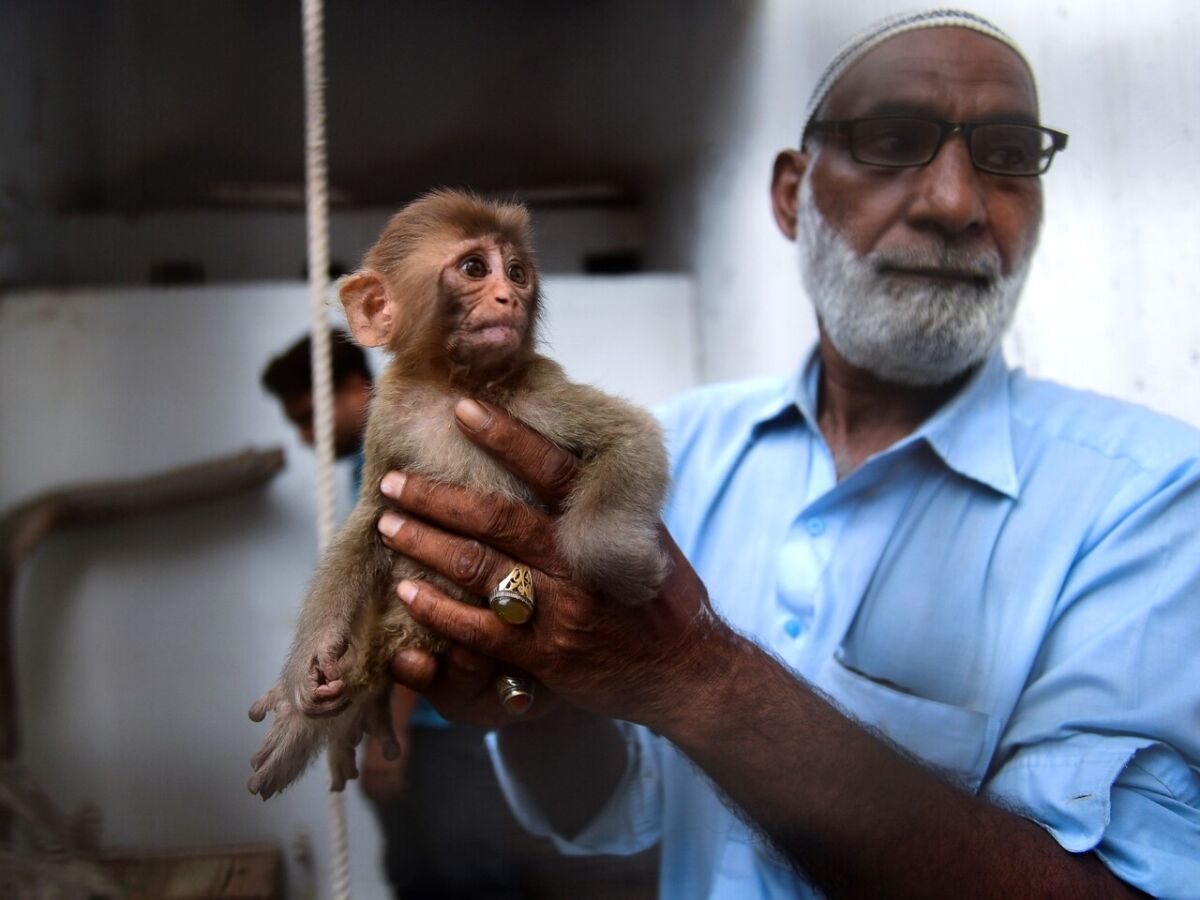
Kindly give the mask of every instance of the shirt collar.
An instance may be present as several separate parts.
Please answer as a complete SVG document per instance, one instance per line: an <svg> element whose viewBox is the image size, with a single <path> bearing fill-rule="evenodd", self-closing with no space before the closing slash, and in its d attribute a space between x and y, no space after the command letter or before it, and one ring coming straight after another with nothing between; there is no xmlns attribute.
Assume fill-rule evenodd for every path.
<svg viewBox="0 0 1200 900"><path fill-rule="evenodd" d="M949 469L1014 499L1020 494L1012 445L1008 369L1001 352L996 350L962 388L900 445L924 441ZM813 430L818 430L817 405L820 368L819 348L813 347L796 376L781 383L779 389L764 397L752 420L756 430L796 410Z"/></svg>
<svg viewBox="0 0 1200 900"><path fill-rule="evenodd" d="M949 468L1012 499L1019 497L1020 487L1013 454L1008 369L1001 352L996 349L955 396L919 427L915 436L924 439Z"/></svg>

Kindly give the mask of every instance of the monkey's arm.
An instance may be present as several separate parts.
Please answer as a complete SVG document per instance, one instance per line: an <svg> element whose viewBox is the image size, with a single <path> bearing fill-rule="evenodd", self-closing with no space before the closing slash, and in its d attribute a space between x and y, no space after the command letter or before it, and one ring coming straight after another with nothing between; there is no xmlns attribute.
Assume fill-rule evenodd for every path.
<svg viewBox="0 0 1200 900"><path fill-rule="evenodd" d="M513 413L555 443L573 453L580 461L578 476L563 502L556 528L560 548L576 578L591 591L608 599L635 605L654 596L668 573L668 560L658 541L658 522L669 478L668 462L659 425L649 413L625 401L591 387L569 383L555 367L538 379L524 403L514 404Z"/></svg>

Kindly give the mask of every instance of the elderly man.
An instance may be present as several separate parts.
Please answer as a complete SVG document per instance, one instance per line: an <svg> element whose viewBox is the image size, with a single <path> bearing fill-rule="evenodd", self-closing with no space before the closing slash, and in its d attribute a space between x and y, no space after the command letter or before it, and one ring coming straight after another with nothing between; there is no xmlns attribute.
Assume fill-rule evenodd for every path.
<svg viewBox="0 0 1200 900"><path fill-rule="evenodd" d="M379 525L388 543L485 596L519 559L533 568L539 611L524 628L449 599L427 584L402 583L398 592L415 616L455 642L443 659L412 651L396 657L395 677L427 694L447 715L494 726L503 722L492 683L497 662L529 671L545 688L526 719L492 737L507 793L526 825L579 852L627 852L662 841L662 897L794 897L814 893L895 896L1195 896L1200 893L1200 539L1200 435L1141 409L1030 379L1006 367L997 347L1012 314L1042 220L1040 177L1067 136L1040 125L1033 75L1011 39L974 15L943 10L888 20L839 54L814 93L801 149L778 155L771 197L779 228L798 243L821 340L793 380L704 388L664 410L676 476L662 539L676 563L658 598L641 608L605 608L572 582L553 546L553 515L392 472L381 485L397 506ZM574 461L501 413L466 399L456 409L459 428L539 490L551 510L570 488Z"/></svg>

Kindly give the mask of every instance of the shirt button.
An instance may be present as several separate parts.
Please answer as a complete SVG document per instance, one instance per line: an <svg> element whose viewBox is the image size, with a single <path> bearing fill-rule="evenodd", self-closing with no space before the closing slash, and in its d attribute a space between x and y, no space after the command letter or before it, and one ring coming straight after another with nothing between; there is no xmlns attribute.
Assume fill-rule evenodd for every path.
<svg viewBox="0 0 1200 900"><path fill-rule="evenodd" d="M809 518L806 523L806 527L809 533L813 536L819 536L823 534L825 530L825 522L820 518Z"/></svg>
<svg viewBox="0 0 1200 900"><path fill-rule="evenodd" d="M797 638L803 630L803 626L801 622L794 618L790 618L785 621L784 627L785 633L791 638Z"/></svg>

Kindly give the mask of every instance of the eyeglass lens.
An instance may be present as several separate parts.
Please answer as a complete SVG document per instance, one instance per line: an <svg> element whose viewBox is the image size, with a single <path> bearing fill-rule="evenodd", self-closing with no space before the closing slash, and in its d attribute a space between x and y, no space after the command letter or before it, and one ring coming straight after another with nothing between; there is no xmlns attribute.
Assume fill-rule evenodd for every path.
<svg viewBox="0 0 1200 900"><path fill-rule="evenodd" d="M887 166L920 166L931 161L940 146L943 124L930 120L897 118L859 119L850 132L851 152L862 163ZM1053 152L1052 137L1034 126L1003 123L983 123L971 127L969 145L972 162L980 169L1001 174L1028 175L1043 172Z"/></svg>

